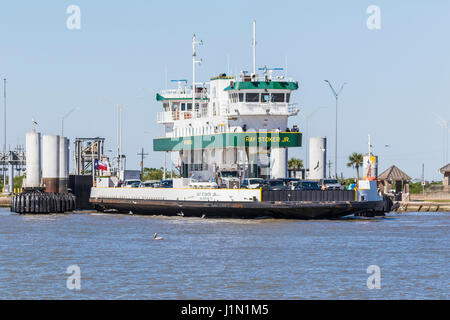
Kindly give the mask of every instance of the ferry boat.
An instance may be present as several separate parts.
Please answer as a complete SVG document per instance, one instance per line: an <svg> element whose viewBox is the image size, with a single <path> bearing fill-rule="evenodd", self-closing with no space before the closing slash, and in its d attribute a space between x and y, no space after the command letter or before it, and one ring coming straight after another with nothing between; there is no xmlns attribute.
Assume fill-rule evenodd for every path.
<svg viewBox="0 0 450 320"><path fill-rule="evenodd" d="M162 104L162 111L157 114L157 122L164 126L164 136L153 140L153 151L164 152L179 166L181 178L173 179L173 188L137 188L95 187L91 190L90 202L99 210L116 210L120 212L208 217L234 217L251 218L264 217L304 219L335 218L357 213L383 211L383 200L377 195L376 185L369 184L366 193L354 190L270 190L241 188L242 181L249 178L278 179L287 177L288 149L302 147L302 134L296 126L289 128L288 119L300 112L292 102L292 97L299 88L298 82L279 73L283 68L256 67L255 24L253 30L253 72L241 71L237 77L222 73L210 78L209 82L196 82L197 46L202 43L193 36L192 41L192 81L189 87L186 80L175 80L177 88L162 91L156 94L156 100Z"/></svg>

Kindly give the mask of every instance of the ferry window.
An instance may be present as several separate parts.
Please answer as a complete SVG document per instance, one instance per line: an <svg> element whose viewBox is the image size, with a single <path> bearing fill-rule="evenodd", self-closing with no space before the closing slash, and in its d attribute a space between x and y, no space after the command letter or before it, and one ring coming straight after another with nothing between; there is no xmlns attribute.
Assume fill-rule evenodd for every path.
<svg viewBox="0 0 450 320"><path fill-rule="evenodd" d="M178 103L172 103L172 108L174 111L178 111L179 106Z"/></svg>
<svg viewBox="0 0 450 320"><path fill-rule="evenodd" d="M284 102L284 94L282 93L272 93L271 98L271 102Z"/></svg>
<svg viewBox="0 0 450 320"><path fill-rule="evenodd" d="M261 102L269 102L270 100L270 94L268 93L262 93L261 96Z"/></svg>
<svg viewBox="0 0 450 320"><path fill-rule="evenodd" d="M259 93L246 93L246 102L259 102Z"/></svg>
<svg viewBox="0 0 450 320"><path fill-rule="evenodd" d="M290 97L290 93L287 93L286 96L286 102L289 103Z"/></svg>
<svg viewBox="0 0 450 320"><path fill-rule="evenodd" d="M185 111L186 109L186 104L185 103L181 103L181 111Z"/></svg>
<svg viewBox="0 0 450 320"><path fill-rule="evenodd" d="M198 110L200 106L200 104L199 103L195 103L195 110Z"/></svg>
<svg viewBox="0 0 450 320"><path fill-rule="evenodd" d="M169 103L163 103L163 107L164 111L169 111Z"/></svg>
<svg viewBox="0 0 450 320"><path fill-rule="evenodd" d="M239 102L244 102L244 93L239 93Z"/></svg>

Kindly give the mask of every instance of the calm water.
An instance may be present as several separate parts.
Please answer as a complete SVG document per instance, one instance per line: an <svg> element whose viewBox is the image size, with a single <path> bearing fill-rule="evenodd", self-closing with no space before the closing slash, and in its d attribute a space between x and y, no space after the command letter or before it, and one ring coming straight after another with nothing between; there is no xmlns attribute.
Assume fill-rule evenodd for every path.
<svg viewBox="0 0 450 320"><path fill-rule="evenodd" d="M23 216L11 213L5 208L0 213L0 299L271 299L450 299L449 236L450 213L412 213L373 219L355 218L336 221L236 220L180 218L84 213L56 215ZM66 288L67 269L71 264L81 267L81 291L73 291ZM366 271L369 265L378 265L381 269L381 289L368 290L366 282L369 275ZM164 237L164 241L151 241L154 231Z"/></svg>

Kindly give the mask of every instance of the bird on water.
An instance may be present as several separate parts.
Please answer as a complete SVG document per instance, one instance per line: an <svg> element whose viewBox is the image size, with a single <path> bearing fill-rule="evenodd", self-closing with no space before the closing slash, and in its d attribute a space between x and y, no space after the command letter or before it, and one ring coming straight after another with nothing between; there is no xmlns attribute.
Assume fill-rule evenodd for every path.
<svg viewBox="0 0 450 320"><path fill-rule="evenodd" d="M153 240L163 240L163 238L162 237L158 237L157 233L155 233L153 237Z"/></svg>

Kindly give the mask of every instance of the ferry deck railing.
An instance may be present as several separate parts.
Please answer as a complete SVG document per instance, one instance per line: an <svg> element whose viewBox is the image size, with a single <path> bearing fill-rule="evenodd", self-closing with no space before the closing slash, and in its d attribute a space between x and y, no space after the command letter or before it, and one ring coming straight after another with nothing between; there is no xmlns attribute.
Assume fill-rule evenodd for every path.
<svg viewBox="0 0 450 320"><path fill-rule="evenodd" d="M347 201L356 201L356 190L262 190L262 196L261 201L299 201L324 202Z"/></svg>

